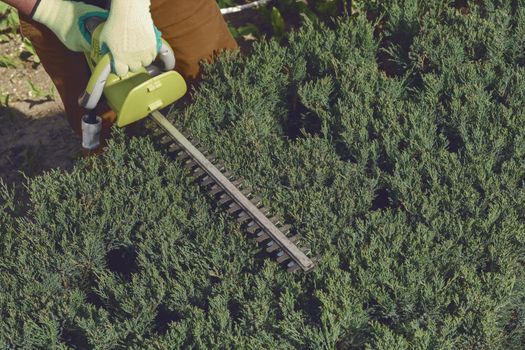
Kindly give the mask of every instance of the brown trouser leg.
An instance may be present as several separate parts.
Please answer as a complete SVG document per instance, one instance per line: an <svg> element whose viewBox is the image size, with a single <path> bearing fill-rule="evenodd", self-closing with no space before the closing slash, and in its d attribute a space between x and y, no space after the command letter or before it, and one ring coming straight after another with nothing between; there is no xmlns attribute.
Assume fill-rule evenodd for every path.
<svg viewBox="0 0 525 350"><path fill-rule="evenodd" d="M177 61L176 69L187 79L194 79L199 74L199 61L204 59L210 60L216 52L226 49L233 49L238 46L230 33L221 15L215 0L152 0L151 12L155 24L163 34L164 39L168 41L174 50ZM32 43L46 71L50 76L58 91L63 102L69 123L76 133L81 134L81 117L86 112L78 106L78 98L83 92L90 77L90 73L83 54L69 51L56 37L51 31L44 26L26 17L21 16L21 31ZM105 126L109 125L112 121L105 121Z"/></svg>

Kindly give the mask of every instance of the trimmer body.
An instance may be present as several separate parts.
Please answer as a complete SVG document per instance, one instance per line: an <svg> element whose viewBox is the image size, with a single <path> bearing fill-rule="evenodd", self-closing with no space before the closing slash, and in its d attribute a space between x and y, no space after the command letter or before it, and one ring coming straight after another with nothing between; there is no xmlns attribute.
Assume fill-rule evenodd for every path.
<svg viewBox="0 0 525 350"><path fill-rule="evenodd" d="M86 59L91 70L92 74L84 93L79 99L79 104L90 112L82 119L83 139L83 148L92 149L96 148L100 145L93 133L100 133L101 121L94 112L103 95L109 107L117 114L116 125L122 127L143 119L153 112L170 105L182 97L187 92L187 86L182 76L177 72L173 70L175 66L175 57L173 51L167 42L163 40L156 61L147 67L143 67L138 71L128 73L125 77L120 77L111 72L111 53L101 53L99 37L105 21L98 17L90 17L84 23L87 30L91 35L92 51L85 53Z"/></svg>

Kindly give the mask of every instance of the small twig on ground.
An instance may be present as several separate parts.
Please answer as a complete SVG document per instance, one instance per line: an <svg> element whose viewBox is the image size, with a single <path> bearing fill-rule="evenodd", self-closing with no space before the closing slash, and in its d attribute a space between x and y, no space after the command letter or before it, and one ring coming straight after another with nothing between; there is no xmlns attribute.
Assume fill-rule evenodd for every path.
<svg viewBox="0 0 525 350"><path fill-rule="evenodd" d="M244 5L242 5L226 8L221 9L221 14L226 15L224 14L229 14L238 12L254 7L258 7L264 5L268 3L273 0L258 0Z"/></svg>

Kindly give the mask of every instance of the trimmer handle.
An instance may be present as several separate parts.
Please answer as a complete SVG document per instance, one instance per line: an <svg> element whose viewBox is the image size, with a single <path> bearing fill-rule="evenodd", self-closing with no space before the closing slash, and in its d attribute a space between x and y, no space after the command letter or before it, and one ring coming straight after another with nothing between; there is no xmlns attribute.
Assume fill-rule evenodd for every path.
<svg viewBox="0 0 525 350"><path fill-rule="evenodd" d="M89 110L95 109L103 93L104 87L111 72L111 64L112 60L111 53L107 53L101 57L94 69L85 91L79 99L80 106ZM172 71L175 67L176 61L174 53L170 45L165 40L161 38L162 44L157 56L158 60L163 63L162 71ZM98 17L92 17L87 19L85 25L87 30L93 35L97 27L104 22ZM155 76L161 73L160 68L154 64L144 68L150 75ZM98 41L94 44L98 45Z"/></svg>

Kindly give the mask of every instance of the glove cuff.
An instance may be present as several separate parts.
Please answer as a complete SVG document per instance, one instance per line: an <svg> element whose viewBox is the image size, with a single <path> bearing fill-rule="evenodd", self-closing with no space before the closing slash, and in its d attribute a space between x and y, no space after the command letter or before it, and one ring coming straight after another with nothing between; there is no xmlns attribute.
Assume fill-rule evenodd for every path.
<svg viewBox="0 0 525 350"><path fill-rule="evenodd" d="M125 13L127 14L130 9L136 9L138 8L149 12L150 8L151 2L150 0L112 0L110 7L110 16L112 12L113 14L120 13Z"/></svg>
<svg viewBox="0 0 525 350"><path fill-rule="evenodd" d="M55 24L62 13L63 9L59 4L60 0L39 0L33 9L32 18L33 19L53 29L53 24ZM64 4L64 6L71 5L69 4Z"/></svg>
<svg viewBox="0 0 525 350"><path fill-rule="evenodd" d="M37 0L29 16L32 20L34 17L34 15L36 11L40 4L41 0Z"/></svg>

